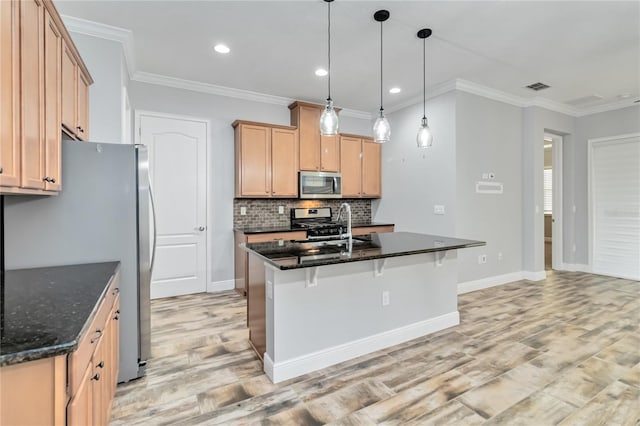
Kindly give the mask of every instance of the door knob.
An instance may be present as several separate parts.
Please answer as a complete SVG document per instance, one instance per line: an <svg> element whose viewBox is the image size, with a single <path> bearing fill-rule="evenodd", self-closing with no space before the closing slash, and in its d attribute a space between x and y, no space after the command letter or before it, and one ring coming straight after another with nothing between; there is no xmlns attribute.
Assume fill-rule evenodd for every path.
<svg viewBox="0 0 640 426"><path fill-rule="evenodd" d="M203 226L201 226L197 229L200 231L204 231L206 228Z"/></svg>

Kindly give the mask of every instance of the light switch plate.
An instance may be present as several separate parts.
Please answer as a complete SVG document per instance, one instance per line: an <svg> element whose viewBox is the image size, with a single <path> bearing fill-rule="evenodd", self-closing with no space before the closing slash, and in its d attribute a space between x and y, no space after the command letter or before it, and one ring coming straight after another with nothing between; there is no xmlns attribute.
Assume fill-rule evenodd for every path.
<svg viewBox="0 0 640 426"><path fill-rule="evenodd" d="M445 213L445 206L443 205L434 205L434 214L439 215L444 215Z"/></svg>

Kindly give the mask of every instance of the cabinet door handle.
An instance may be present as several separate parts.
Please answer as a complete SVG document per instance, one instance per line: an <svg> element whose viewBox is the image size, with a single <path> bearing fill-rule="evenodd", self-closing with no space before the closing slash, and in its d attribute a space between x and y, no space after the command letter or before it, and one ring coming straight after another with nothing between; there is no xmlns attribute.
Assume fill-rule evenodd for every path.
<svg viewBox="0 0 640 426"><path fill-rule="evenodd" d="M101 374L97 373L90 379L93 380L99 381L100 379L100 375Z"/></svg>
<svg viewBox="0 0 640 426"><path fill-rule="evenodd" d="M96 366L98 368L104 368L104 361L100 361Z"/></svg>
<svg viewBox="0 0 640 426"><path fill-rule="evenodd" d="M76 129L79 130L80 133L84 133L84 129L80 126L77 126Z"/></svg>
<svg viewBox="0 0 640 426"><path fill-rule="evenodd" d="M119 293L120 292L119 287L117 287L113 289L112 294L113 295L115 295Z"/></svg>
<svg viewBox="0 0 640 426"><path fill-rule="evenodd" d="M45 177L44 176L43 181L51 183L55 183L56 182L55 178L49 177Z"/></svg>
<svg viewBox="0 0 640 426"><path fill-rule="evenodd" d="M96 342L102 335L103 331L101 329L97 329L95 333L98 335L96 337L91 339L90 343L92 344Z"/></svg>

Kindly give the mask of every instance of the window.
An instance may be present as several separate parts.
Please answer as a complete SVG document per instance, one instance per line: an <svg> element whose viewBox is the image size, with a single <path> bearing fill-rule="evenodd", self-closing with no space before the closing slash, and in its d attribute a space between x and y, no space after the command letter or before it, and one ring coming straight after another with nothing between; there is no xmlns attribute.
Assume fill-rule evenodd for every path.
<svg viewBox="0 0 640 426"><path fill-rule="evenodd" d="M544 196L543 203L544 209L544 213L552 214L552 169L547 167L544 171L544 188L543 186Z"/></svg>

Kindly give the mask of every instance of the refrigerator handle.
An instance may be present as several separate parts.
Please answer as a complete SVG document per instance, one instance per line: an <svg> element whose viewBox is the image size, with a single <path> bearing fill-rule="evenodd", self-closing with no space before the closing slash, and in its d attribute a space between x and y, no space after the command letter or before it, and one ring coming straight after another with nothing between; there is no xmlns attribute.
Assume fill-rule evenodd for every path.
<svg viewBox="0 0 640 426"><path fill-rule="evenodd" d="M157 241L157 228L156 211L152 188L150 184L149 187L149 194L152 214L153 222L153 243L151 259L150 264L150 270L152 273L153 269L155 260Z"/></svg>

